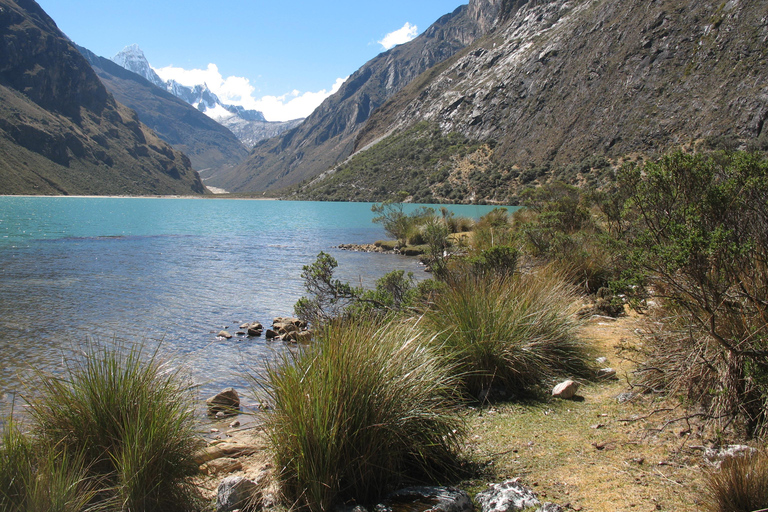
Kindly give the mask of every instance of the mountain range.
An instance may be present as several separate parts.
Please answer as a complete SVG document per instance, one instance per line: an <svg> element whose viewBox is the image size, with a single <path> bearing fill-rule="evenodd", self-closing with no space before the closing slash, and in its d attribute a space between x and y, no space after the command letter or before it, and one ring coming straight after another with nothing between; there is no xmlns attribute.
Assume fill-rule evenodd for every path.
<svg viewBox="0 0 768 512"><path fill-rule="evenodd" d="M420 202L514 202L520 189L556 179L578 184L600 185L623 162L644 160L671 149L740 148L768 150L768 0L625 0L474 0L439 19L417 38L381 54L366 63L300 124L256 143L249 153L246 132L255 124L266 123L260 113L222 104L206 86L188 87L159 79L137 46L115 58L135 73L80 48L85 60L33 0L0 0L0 176L4 193L147 193L180 187L202 193L202 183L192 167L205 171L206 185L241 193L268 193L290 198L381 201L403 195ZM230 119L231 130L212 121Z"/></svg>
<svg viewBox="0 0 768 512"><path fill-rule="evenodd" d="M468 6L441 20L419 38L381 55L361 68L337 94L331 97L298 128L256 146L248 160L228 173L225 188L237 191L278 189L305 180L290 192L295 198L381 200L403 191L423 201L510 201L521 187L560 178L577 184L591 183L623 161L650 157L673 148L728 147L768 147L768 17L767 0L741 1L656 0L652 2L595 0L509 0L485 2L471 0ZM455 50L420 67L420 57L438 32L440 43ZM471 28L463 38L456 38L455 23ZM410 77L387 89L388 76ZM463 151L446 152L458 140Z"/></svg>
<svg viewBox="0 0 768 512"><path fill-rule="evenodd" d="M34 0L0 0L0 194L203 194L205 190L198 173L194 171L187 156L171 147L140 121L136 112L117 102L101 82L89 64Z"/></svg>
<svg viewBox="0 0 768 512"><path fill-rule="evenodd" d="M442 17L415 39L378 55L350 76L337 92L323 102L302 124L275 137L261 142L254 147L248 159L239 166L211 177L210 183L218 187L239 192L273 190L297 183L322 172L343 160L352 153L357 135L374 111L419 75L458 52L493 28L501 11L503 0L473 0L469 3Z"/></svg>
<svg viewBox="0 0 768 512"><path fill-rule="evenodd" d="M186 102L227 128L235 134L241 142L249 148L261 140L275 136L282 132L294 127L301 123L302 119L286 121L267 121L262 112L255 110L248 110L241 106L225 104L208 88L207 84L199 84L192 86L185 86L174 80L165 81L154 71L140 47L134 44L126 47L111 59L120 66L141 76L159 88L163 89Z"/></svg>

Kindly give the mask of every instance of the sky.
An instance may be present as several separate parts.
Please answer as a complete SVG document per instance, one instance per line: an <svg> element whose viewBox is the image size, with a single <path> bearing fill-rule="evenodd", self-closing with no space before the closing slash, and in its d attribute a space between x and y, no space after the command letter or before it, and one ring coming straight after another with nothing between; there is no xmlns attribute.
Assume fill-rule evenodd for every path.
<svg viewBox="0 0 768 512"><path fill-rule="evenodd" d="M125 1L103 0L37 0L69 38L100 56L111 58L126 46L137 43L162 79L173 78L186 86L205 82L224 102L262 111L268 120L277 121L305 117L364 63L392 46L406 42L424 31L442 15L450 13L468 0L390 0L374 2L343 0L328 2L297 0L285 2L254 0L221 0L217 2L198 0L139 0Z"/></svg>

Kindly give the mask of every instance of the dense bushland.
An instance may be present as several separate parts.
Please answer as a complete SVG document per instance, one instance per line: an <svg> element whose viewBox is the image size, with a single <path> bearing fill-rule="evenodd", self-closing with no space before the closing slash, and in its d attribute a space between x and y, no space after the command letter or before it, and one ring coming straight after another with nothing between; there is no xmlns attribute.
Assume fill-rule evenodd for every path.
<svg viewBox="0 0 768 512"><path fill-rule="evenodd" d="M675 153L640 168L635 166L623 169L618 186L619 196L626 198L624 218L632 223L622 232L622 241L631 263L648 289L664 301L670 321L665 324L665 332L656 334L657 349L651 351L645 374L648 385L677 393L685 392L688 398L705 406L707 411L724 426L738 418L746 436L762 436L766 434L768 406L768 208L768 160L756 153L716 153L694 155ZM677 358L668 352L667 338L676 339Z"/></svg>

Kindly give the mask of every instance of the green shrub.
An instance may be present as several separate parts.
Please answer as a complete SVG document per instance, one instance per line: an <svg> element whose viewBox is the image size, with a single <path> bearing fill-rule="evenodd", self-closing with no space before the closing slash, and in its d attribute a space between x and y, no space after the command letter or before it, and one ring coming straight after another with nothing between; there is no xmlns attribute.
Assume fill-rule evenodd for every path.
<svg viewBox="0 0 768 512"><path fill-rule="evenodd" d="M707 485L710 500L708 509L714 512L750 512L768 509L768 456L764 451L760 451L755 454L735 457L724 462L719 470L708 472Z"/></svg>
<svg viewBox="0 0 768 512"><path fill-rule="evenodd" d="M99 348L92 346L81 358L70 363L64 377L44 376L37 392L30 401L30 412L35 424L38 439L47 445L60 447L66 454L81 454L91 477L100 483L101 497L109 497L116 510L167 511L188 511L196 508L196 489L189 479L198 472L192 456L197 446L193 425L193 407L190 396L181 383L180 376L158 360L156 352L145 358L142 348Z"/></svg>
<svg viewBox="0 0 768 512"><path fill-rule="evenodd" d="M492 387L504 386L511 393L529 391L548 383L556 376L587 377L592 374L585 349L576 336L577 322L572 318L576 301L573 289L558 275L543 269L534 274L518 275L506 279L468 276L457 278L449 283L446 290L435 297L432 307L425 316L425 324L457 364L469 393L476 396Z"/></svg>
<svg viewBox="0 0 768 512"><path fill-rule="evenodd" d="M635 272L648 278L656 291L675 316L683 315L684 330L691 334L683 339L690 371L706 371L713 383L709 388L709 396L701 396L713 418L721 418L724 424L743 424L747 435L760 436L768 433L768 334L765 329L768 313L768 159L758 154L738 153L686 154L677 152L640 167L625 167L620 174L621 196L628 198L625 210L632 214L634 221L621 235ZM665 373L672 369L659 367Z"/></svg>
<svg viewBox="0 0 768 512"><path fill-rule="evenodd" d="M353 499L360 503L370 504L398 486L414 482L429 482L454 470L462 423L454 410L456 382L450 365L431 347L422 341L422 334L415 328L402 323L377 324L371 321L362 321L354 324L334 323L323 330L315 344L296 355L286 356L280 364L268 369L266 381L259 383L269 396L275 410L267 419L267 430L282 474L283 490L289 502L313 511L328 510L343 500Z"/></svg>

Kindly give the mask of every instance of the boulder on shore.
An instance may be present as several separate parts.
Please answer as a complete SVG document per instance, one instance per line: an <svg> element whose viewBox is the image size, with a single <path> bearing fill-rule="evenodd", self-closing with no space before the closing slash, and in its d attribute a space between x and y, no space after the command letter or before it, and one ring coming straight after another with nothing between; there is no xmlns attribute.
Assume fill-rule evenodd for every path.
<svg viewBox="0 0 768 512"><path fill-rule="evenodd" d="M245 507L258 490L258 485L254 482L241 476L232 476L226 478L219 484L217 493L216 508L216 512L231 512Z"/></svg>
<svg viewBox="0 0 768 512"><path fill-rule="evenodd" d="M240 405L240 400L237 391L233 388L227 388L216 395L207 399L206 402L209 414L214 416L218 413L222 412L226 415L235 415L239 413Z"/></svg>

